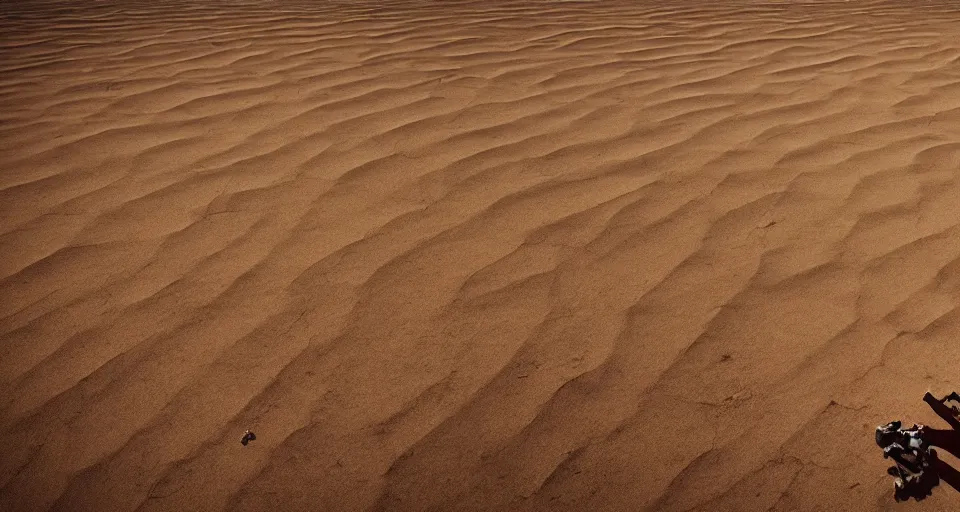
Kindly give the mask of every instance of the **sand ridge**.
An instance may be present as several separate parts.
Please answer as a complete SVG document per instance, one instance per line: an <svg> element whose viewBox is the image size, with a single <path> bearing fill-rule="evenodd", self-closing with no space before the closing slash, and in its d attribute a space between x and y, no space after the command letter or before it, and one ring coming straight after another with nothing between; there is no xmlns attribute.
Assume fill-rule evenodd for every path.
<svg viewBox="0 0 960 512"><path fill-rule="evenodd" d="M0 429L6 442L0 462L0 510L886 510L896 506L872 429L890 419L935 423L920 396L958 389L960 256L960 23L950 2L506 2L111 1L79 4L30 0L0 8ZM923 505L939 511L960 508L960 494L944 485ZM247 427L258 434L248 447L237 442Z"/></svg>

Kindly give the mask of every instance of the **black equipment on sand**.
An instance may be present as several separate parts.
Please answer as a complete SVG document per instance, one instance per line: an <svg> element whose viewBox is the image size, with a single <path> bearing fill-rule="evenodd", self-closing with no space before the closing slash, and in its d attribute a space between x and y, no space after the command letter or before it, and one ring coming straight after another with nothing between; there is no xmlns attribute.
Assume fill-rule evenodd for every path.
<svg viewBox="0 0 960 512"><path fill-rule="evenodd" d="M900 420L876 427L875 439L877 444L883 451L884 458L891 458L896 464L887 470L890 475L895 477L895 499L900 502L913 498L920 501L932 493L932 489L941 483L937 468L939 462L936 452L923 437L924 428L918 425L904 429ZM937 399L928 391L922 398L932 409L956 430L960 430L960 394L953 392L941 399Z"/></svg>

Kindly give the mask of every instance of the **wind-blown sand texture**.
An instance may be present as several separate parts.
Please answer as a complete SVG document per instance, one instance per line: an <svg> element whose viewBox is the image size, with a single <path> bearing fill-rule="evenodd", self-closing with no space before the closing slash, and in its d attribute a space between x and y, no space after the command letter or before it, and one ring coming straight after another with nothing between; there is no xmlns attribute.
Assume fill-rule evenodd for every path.
<svg viewBox="0 0 960 512"><path fill-rule="evenodd" d="M4 2L0 27L0 439L0 510L698 510L899 510L872 429L892 419L940 425L919 397L960 387L960 15L950 3L910 2L401 2L157 2ZM960 511L960 494L943 484L921 508ZM246 448L238 442L247 427L259 437Z"/></svg>

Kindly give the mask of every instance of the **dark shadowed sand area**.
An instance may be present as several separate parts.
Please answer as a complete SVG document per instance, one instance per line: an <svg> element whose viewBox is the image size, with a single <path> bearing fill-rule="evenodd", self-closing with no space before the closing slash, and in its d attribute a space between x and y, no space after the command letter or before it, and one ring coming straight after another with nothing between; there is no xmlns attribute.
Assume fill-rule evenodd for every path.
<svg viewBox="0 0 960 512"><path fill-rule="evenodd" d="M939 396L960 387L960 10L956 2L404 1L69 1L0 3L0 511L567 510L571 511L960 510L960 493L943 484L923 503L897 504L873 430L892 419L942 426L920 398L929 389ZM248 427L258 438L245 447L238 441Z"/></svg>

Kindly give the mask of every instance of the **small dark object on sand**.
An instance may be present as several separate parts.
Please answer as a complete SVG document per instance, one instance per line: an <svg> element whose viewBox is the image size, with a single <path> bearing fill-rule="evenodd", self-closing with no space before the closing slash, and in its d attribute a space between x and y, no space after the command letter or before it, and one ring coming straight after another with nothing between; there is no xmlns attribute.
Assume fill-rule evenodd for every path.
<svg viewBox="0 0 960 512"><path fill-rule="evenodd" d="M921 436L921 427L917 425L905 430L899 420L876 428L876 442L883 450L883 458L892 458L896 464L887 471L895 478L895 495L896 501L903 501L912 497L920 501L931 493L933 488L939 484L936 471L931 468L931 464L936 456L934 452Z"/></svg>
<svg viewBox="0 0 960 512"><path fill-rule="evenodd" d="M256 438L255 434L249 429L245 431L243 436L241 440L241 443L245 446L251 441L256 439Z"/></svg>

